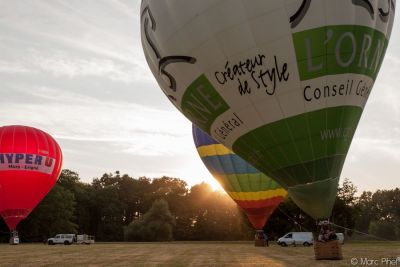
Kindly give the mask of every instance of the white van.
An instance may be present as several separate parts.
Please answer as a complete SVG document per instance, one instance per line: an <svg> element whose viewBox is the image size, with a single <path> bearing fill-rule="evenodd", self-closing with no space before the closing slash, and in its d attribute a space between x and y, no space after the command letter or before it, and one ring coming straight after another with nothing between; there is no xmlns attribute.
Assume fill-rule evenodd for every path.
<svg viewBox="0 0 400 267"><path fill-rule="evenodd" d="M312 232L291 232L286 234L282 237L278 239L277 243L282 246L295 245L311 246L313 244L314 240Z"/></svg>
<svg viewBox="0 0 400 267"><path fill-rule="evenodd" d="M47 241L48 244L51 245L59 244L70 245L76 241L76 239L75 234L58 234L53 238L49 238Z"/></svg>

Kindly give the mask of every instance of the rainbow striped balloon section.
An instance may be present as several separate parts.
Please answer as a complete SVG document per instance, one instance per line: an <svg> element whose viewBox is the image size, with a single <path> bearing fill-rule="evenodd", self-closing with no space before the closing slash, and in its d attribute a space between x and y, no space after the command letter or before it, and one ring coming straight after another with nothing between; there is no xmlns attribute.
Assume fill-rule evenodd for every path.
<svg viewBox="0 0 400 267"><path fill-rule="evenodd" d="M212 175L216 178L228 195L244 210L253 226L257 229L262 229L270 216L277 207L284 199L287 195L287 191L273 180L249 164L237 155L227 148L213 139L198 127L193 124L193 137L198 152L203 162Z"/></svg>

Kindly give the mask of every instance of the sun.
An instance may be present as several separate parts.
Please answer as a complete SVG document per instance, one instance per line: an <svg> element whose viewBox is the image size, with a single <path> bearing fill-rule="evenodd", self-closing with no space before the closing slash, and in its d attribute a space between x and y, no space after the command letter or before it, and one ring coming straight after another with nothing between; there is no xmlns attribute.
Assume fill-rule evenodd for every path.
<svg viewBox="0 0 400 267"><path fill-rule="evenodd" d="M218 191L225 192L225 191L219 183L211 174L205 166L200 158L197 154L197 151L193 151L193 156L187 158L186 164L180 167L179 173L180 171L179 177L182 177L187 183L189 187L199 184L203 182L209 184L214 191Z"/></svg>

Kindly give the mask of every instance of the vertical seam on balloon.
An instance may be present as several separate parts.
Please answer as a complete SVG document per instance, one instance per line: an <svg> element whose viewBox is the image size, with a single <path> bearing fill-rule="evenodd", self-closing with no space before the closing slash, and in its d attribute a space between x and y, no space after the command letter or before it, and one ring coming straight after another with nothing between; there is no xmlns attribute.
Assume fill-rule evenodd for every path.
<svg viewBox="0 0 400 267"><path fill-rule="evenodd" d="M233 161L233 157L232 154L228 156L228 158L232 166L232 174L236 181L239 187L238 190L234 190L238 192L239 192L243 190L243 186L240 179L239 178L236 174L237 174L237 170L235 165ZM230 174L231 173L227 173L224 168L222 162L221 164L222 169L226 174ZM220 159L220 157L217 158Z"/></svg>
<svg viewBox="0 0 400 267"><path fill-rule="evenodd" d="M55 139L52 136L48 135L46 137L48 142L51 146L53 151L54 157L55 162L54 167L52 174L53 175L54 175L58 172L57 170L59 169L61 161L58 160L59 156L59 152L57 148ZM50 156L50 153L49 154Z"/></svg>
<svg viewBox="0 0 400 267"><path fill-rule="evenodd" d="M36 131L32 129L32 132L36 142L35 141L36 149L36 153L38 153L39 149L39 140L37 134L37 132Z"/></svg>
<svg viewBox="0 0 400 267"><path fill-rule="evenodd" d="M285 170L284 171L286 174L285 180L289 180L291 185L294 182L296 181L293 179L292 173L289 172ZM274 135L272 131L269 128L267 129L270 135L273 140L275 145L274 147L277 147L279 145L274 137ZM279 163L280 162L276 161L274 162L278 164L275 166L279 166L278 168L271 171L272 172L276 170L281 169L281 167ZM283 155L282 151L279 148L279 153ZM284 183L286 184L286 186L287 188L289 184L288 183Z"/></svg>
<svg viewBox="0 0 400 267"><path fill-rule="evenodd" d="M27 129L26 127L22 127L23 130L25 135L25 149L24 153L28 153L28 142Z"/></svg>
<svg viewBox="0 0 400 267"><path fill-rule="evenodd" d="M290 136L291 143L294 145L297 155L299 159L299 162L303 161L302 160L299 156L296 145L295 144L292 133L287 121L290 117L289 116L288 118L283 110L282 105L277 96L275 96L277 100L278 104L283 116L284 116L283 120ZM285 153L283 153L281 147L278 147L278 148L280 152L284 157L287 163L287 166L290 166L291 163L288 159ZM291 180L295 182L295 184L298 184L296 177L291 177ZM305 169L304 165L303 168ZM306 171L307 173L307 170Z"/></svg>
<svg viewBox="0 0 400 267"><path fill-rule="evenodd" d="M220 183L219 179L223 180L222 187L225 189L226 186L229 186L232 190L228 191L233 191L231 183L225 174L221 175L217 175L210 171L208 167L205 163L205 158L207 158L207 156L203 157L202 156L199 151L199 149L208 145L208 142L204 142L206 141L204 140L207 135L204 131L199 128L192 123L192 134L194 141L195 146L201 160L213 177L213 179L217 180ZM216 152L215 146L211 146L215 151ZM219 155L215 155L216 158ZM197 144L202 144L200 145ZM210 159L212 158L211 156ZM220 177L225 177L223 178Z"/></svg>
<svg viewBox="0 0 400 267"><path fill-rule="evenodd" d="M15 131L17 126L14 126L12 129L12 142L11 151L14 151L15 149L14 145L15 147Z"/></svg>
<svg viewBox="0 0 400 267"><path fill-rule="evenodd" d="M12 140L12 146L11 151L14 152L15 150L14 146L15 144L15 139L14 141L15 137L15 131L17 127L18 126L13 126L12 131L13 129L12 138L13 142ZM14 171L13 174L13 179L16 180L15 177L16 179L16 175ZM9 230L13 230L15 229L11 229Z"/></svg>
<svg viewBox="0 0 400 267"><path fill-rule="evenodd" d="M312 156L315 157L314 147L313 146L311 140L310 131L311 133L308 123L308 113L306 109L306 106L303 100L303 111L305 112L306 116L305 121L306 119L307 125L307 129L310 141L311 147ZM303 158L301 157L295 142L293 142L297 154L301 162L303 162ZM294 140L292 135L291 128L286 121L286 124L289 129L289 130L292 140ZM290 28L291 34L290 38L291 36L292 40L293 38L294 31L293 33L294 28ZM303 165L303 167L306 171L309 176L310 176L310 173L308 169ZM300 78L300 73L299 75L299 80L300 84L299 87L301 90L302 81ZM286 12L288 17L290 18L291 15L288 12L286 7L285 6L285 10ZM297 57L295 61L298 65L298 62ZM313 167L314 171L315 173L315 167ZM297 72L299 72L298 68L297 67ZM316 175L315 174L311 176L313 177ZM302 6L304 4L303 2ZM325 18L326 20L326 15Z"/></svg>
<svg viewBox="0 0 400 267"><path fill-rule="evenodd" d="M5 131L5 126L1 127L0 128L1 133L0 138L0 147L1 151L3 151L2 147L2 143L3 135ZM2 194L0 194L0 200L3 202L5 202L5 199L1 199ZM2 187L0 182L0 192L2 191ZM2 211L1 209L0 212ZM0 215L1 217L1 213Z"/></svg>
<svg viewBox="0 0 400 267"><path fill-rule="evenodd" d="M324 60L325 64L324 65L325 71L325 75L323 76L324 86L326 86L327 82L327 77L326 73L328 73L328 63L327 65L328 59L328 45L326 42L325 45L324 50L325 48ZM325 105L323 109L325 114L325 131L329 130L328 129L328 116L327 99L324 99ZM324 155L326 159L328 156L328 142L324 142L326 143L322 146L325 148ZM327 35L328 37L327 24L327 16L325 12L325 28L324 26L325 32L325 39ZM330 169L327 160L324 160L325 165L326 169L326 173L329 173L330 176ZM315 177L313 181L317 180L316 174Z"/></svg>
<svg viewBox="0 0 400 267"><path fill-rule="evenodd" d="M284 9L288 18L289 18L289 23L290 21L291 15L289 14L286 6L284 6ZM294 31L293 33L294 28L291 27L290 30L290 37L292 40L293 42L293 37ZM299 89L301 89L301 85L302 81L300 78L299 68L297 68L297 71L299 75L299 80L300 84ZM296 151L301 162L302 161L304 160L300 157L300 155L296 146L295 145ZM283 115L285 115L282 110L280 102L277 100L278 103L280 108ZM297 182L293 180L293 177L290 178L291 182L291 187L294 181L295 184ZM306 112L306 109L304 101L303 104L303 111ZM290 132L291 130L286 121L286 124L289 129ZM295 61L297 65L298 63L297 57ZM312 152L314 156L314 152L312 150ZM295 54L297 53L294 50ZM307 173L309 172L306 169ZM286 187L288 187L287 184ZM291 137L292 139L292 134ZM307 130L309 130L308 128Z"/></svg>
<svg viewBox="0 0 400 267"><path fill-rule="evenodd" d="M288 120L285 120L285 123L287 128L294 147L297 154L297 156L299 160L302 164L303 169L304 169L309 177L310 177L310 175L309 171L305 166L303 163L303 160L301 156L300 155L299 151L297 147L297 141L294 137L292 131L292 130L288 122ZM302 179L302 182L304 182L304 179ZM306 178L307 180L310 178Z"/></svg>
<svg viewBox="0 0 400 267"><path fill-rule="evenodd" d="M324 61L325 75L323 76L324 86L328 85L327 84L327 77L326 73L328 73L328 63L327 65L328 59L328 43L324 42L324 49L325 51L323 59ZM325 130L329 129L328 128L328 115L327 100L326 98L324 99L325 105L323 109L325 114ZM323 9L325 21L324 28L325 36L324 34L325 39L328 35L327 22L327 15L326 4ZM326 168L326 173L329 173L329 177L330 175L330 169L327 160L324 160L324 164ZM328 154L328 142L325 142L325 146L323 145L325 148L324 158L327 158ZM315 174L313 179L312 182L314 182L318 180L316 171L315 169Z"/></svg>
<svg viewBox="0 0 400 267"><path fill-rule="evenodd" d="M384 24L386 24L386 28L383 33L384 33L385 37L385 43L388 39L388 36L389 26L392 19L392 17L394 14L395 7L393 5L393 9L391 8L391 0L389 4L389 16L388 21ZM376 19L375 24L375 29L377 28L376 25L378 23L378 19ZM376 75L374 81L374 83L376 79L377 77ZM383 62L383 59L382 58L381 63ZM375 34L375 31L372 33ZM385 52L386 54L386 49ZM381 64L380 67L382 66ZM383 55L381 56L383 57ZM393 25L392 26L393 28Z"/></svg>
<svg viewBox="0 0 400 267"><path fill-rule="evenodd" d="M46 157L49 157L50 153L49 148L49 146L46 134L42 131L38 129L38 133L42 136L43 141L45 142L47 153ZM52 173L53 175L54 173L54 168Z"/></svg>
<svg viewBox="0 0 400 267"><path fill-rule="evenodd" d="M2 151L2 143L3 135L5 131L5 127L3 126L4 127L0 127L1 132L0 139L0 148Z"/></svg>
<svg viewBox="0 0 400 267"><path fill-rule="evenodd" d="M265 14L272 13L272 11L268 9L268 12L264 12L264 13L258 16L253 18L249 18L246 13L245 15L247 19L246 24L251 34L253 42L253 46L257 51L259 55L260 53L260 49L254 37L254 33L252 28L250 25L249 21L250 19L254 19L258 17L265 16ZM251 182L251 179L249 174L250 170L249 171L250 166L254 168L252 165L243 159L242 159L246 165L246 169L247 173L246 178L247 178L248 190L253 191L255 191ZM255 111L260 121L264 124L264 120L263 117L260 112L256 107L255 103L253 102L251 97L250 94L247 96L249 102ZM262 149L263 152L265 149L262 142L260 142L254 135L254 137L260 145ZM262 181L261 177L260 176L258 180L259 181L255 181L256 185L258 182L258 186L260 189ZM243 4L243 2L241 2L243 9L245 8ZM276 10L280 9L282 8L278 8ZM260 172L258 169L257 170Z"/></svg>
<svg viewBox="0 0 400 267"><path fill-rule="evenodd" d="M59 160L59 166L58 166L60 174L58 175L57 180L57 182L61 174L62 170L63 158L63 154L60 146L57 142L56 140L56 144L57 150L59 154L58 158Z"/></svg>
<svg viewBox="0 0 400 267"><path fill-rule="evenodd" d="M269 9L268 12L265 12L256 17L250 18L246 12L244 12L247 19L246 18L246 23L248 30L251 34L252 39L253 47L257 52L258 54L262 54L260 52L260 48L257 44L254 34L253 29L249 23L250 19L254 20L255 19L259 17L264 16L269 13L273 13ZM248 190L253 191L255 191L251 182L251 178L249 174L250 172L250 166L254 167L249 163L243 159L242 159L245 164L246 168L246 176L248 188ZM255 102L253 102L250 94L248 94L247 98L253 109L256 113L261 123L264 124L264 120L263 117L259 111L256 106L257 106ZM257 140L261 147L264 151L264 147L262 143ZM246 9L242 1L241 3L243 10ZM260 184L261 180L260 178L256 183L258 182L260 189Z"/></svg>
<svg viewBox="0 0 400 267"><path fill-rule="evenodd" d="M311 137L311 132L310 123L309 114L307 111L305 114L305 118L308 135L308 142L309 140L311 150L312 158L316 158L315 153L313 142L313 139ZM312 176L312 181L315 181L316 173L316 168L314 164L312 172L313 178ZM305 104L303 100L304 108L305 111Z"/></svg>
<svg viewBox="0 0 400 267"><path fill-rule="evenodd" d="M235 187L233 188L235 192L241 192L242 190L242 185L240 181L240 180L236 174L236 170L232 160L232 156L230 154L229 159L230 163L231 161L232 167L232 171L234 172L230 173L225 171L222 164L221 165L221 166L223 170L225 175L227 175L227 177L232 178L235 182ZM219 160L219 157L218 158Z"/></svg>

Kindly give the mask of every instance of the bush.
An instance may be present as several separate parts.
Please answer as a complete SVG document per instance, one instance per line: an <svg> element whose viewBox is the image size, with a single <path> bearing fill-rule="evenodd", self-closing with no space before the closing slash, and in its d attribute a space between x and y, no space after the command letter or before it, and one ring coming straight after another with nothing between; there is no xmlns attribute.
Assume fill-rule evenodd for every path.
<svg viewBox="0 0 400 267"><path fill-rule="evenodd" d="M164 200L155 200L148 212L144 214L143 218L132 222L128 226L124 228L124 239L127 241L169 241L173 240L173 226L175 226L175 219L169 210L168 203Z"/></svg>

